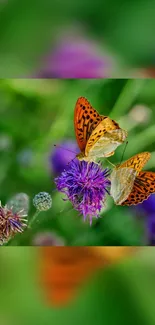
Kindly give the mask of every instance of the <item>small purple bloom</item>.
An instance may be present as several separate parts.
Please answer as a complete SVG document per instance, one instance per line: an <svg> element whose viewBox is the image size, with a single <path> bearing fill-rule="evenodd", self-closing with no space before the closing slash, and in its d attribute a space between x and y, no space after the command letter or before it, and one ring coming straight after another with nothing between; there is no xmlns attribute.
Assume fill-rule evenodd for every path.
<svg viewBox="0 0 155 325"><path fill-rule="evenodd" d="M46 232L48 231L45 232L37 233L33 239L33 245L38 246L64 246L65 244L64 240L55 233L53 232Z"/></svg>
<svg viewBox="0 0 155 325"><path fill-rule="evenodd" d="M75 34L76 35L70 36L65 36L57 42L57 44L51 53L46 59L46 63L44 64L44 68L40 71L39 76L41 78L106 78L110 63L108 57L100 53L99 54L98 45L93 41L85 38Z"/></svg>
<svg viewBox="0 0 155 325"><path fill-rule="evenodd" d="M74 208L81 213L84 217L84 222L88 217L90 221L90 226L92 223L92 217L99 217L99 213L104 205L106 193L110 194L107 189L110 185L110 182L108 178L109 174L109 169L102 170L101 166L93 162L89 163L84 161L73 160L69 165L69 169L63 172L59 177L55 179L58 191L65 193L67 197L71 202Z"/></svg>
<svg viewBox="0 0 155 325"><path fill-rule="evenodd" d="M74 159L76 155L79 151L78 147L76 143L70 140L67 141L61 144L56 146L52 152L49 158L50 166L50 168L55 175L58 175L66 169L67 171L68 167L68 163L69 163Z"/></svg>
<svg viewBox="0 0 155 325"><path fill-rule="evenodd" d="M144 221L146 225L146 227L147 241L149 246L155 246L155 194L152 194L149 198L140 204L133 208L133 210L136 214L136 215L144 218Z"/></svg>
<svg viewBox="0 0 155 325"><path fill-rule="evenodd" d="M147 228L148 232L147 230L148 236L148 245L151 246L155 246L155 214L151 215L149 215L147 219L147 223L148 229Z"/></svg>
<svg viewBox="0 0 155 325"><path fill-rule="evenodd" d="M152 194L148 199L141 203L136 206L136 210L139 211L141 211L143 214L148 215L154 213L155 215L155 194Z"/></svg>

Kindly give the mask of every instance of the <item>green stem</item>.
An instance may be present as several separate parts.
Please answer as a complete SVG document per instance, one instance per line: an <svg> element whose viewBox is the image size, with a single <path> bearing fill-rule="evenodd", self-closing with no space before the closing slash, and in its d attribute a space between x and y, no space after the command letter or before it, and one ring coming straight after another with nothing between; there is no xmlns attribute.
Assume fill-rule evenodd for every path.
<svg viewBox="0 0 155 325"><path fill-rule="evenodd" d="M142 79L129 79L126 83L121 93L112 110L110 115L111 115L113 119L117 119L120 116L124 115L128 110L134 102L136 98L139 94L144 86L146 80Z"/></svg>
<svg viewBox="0 0 155 325"><path fill-rule="evenodd" d="M37 210L31 219L28 225L28 228L31 228L32 226L32 225L36 219L40 212L40 211Z"/></svg>

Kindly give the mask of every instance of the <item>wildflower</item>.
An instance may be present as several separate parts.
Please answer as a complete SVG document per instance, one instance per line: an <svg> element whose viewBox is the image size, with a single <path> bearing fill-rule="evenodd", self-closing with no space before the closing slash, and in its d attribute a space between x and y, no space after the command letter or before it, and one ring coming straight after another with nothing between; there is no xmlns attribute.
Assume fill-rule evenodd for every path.
<svg viewBox="0 0 155 325"><path fill-rule="evenodd" d="M90 40L86 37L79 35L76 31L70 35L67 33L66 35L61 35L60 39L57 39L57 43L54 48L45 60L46 60L42 69L40 72L38 77L43 78L100 78L107 77L107 75L111 65L110 60L106 54L100 53L98 44L94 40Z"/></svg>
<svg viewBox="0 0 155 325"><path fill-rule="evenodd" d="M7 203L7 207L11 209L14 213L18 213L18 211L23 211L23 212L26 216L28 213L30 203L29 200L29 196L25 193L17 193L17 194L11 197L10 199Z"/></svg>
<svg viewBox="0 0 155 325"><path fill-rule="evenodd" d="M63 172L59 177L55 179L58 191L65 193L67 197L71 202L74 208L81 213L84 217L84 221L89 218L91 226L93 216L97 218L103 206L105 201L105 197L106 193L109 193L107 189L110 185L110 182L108 178L109 174L109 169L102 170L100 165L96 164L93 162L89 163L84 161L73 160L69 165L69 169Z"/></svg>
<svg viewBox="0 0 155 325"><path fill-rule="evenodd" d="M38 246L64 246L64 242L63 238L59 237L56 233L51 232L47 232L47 231L45 232L41 232L36 234L33 240L33 245Z"/></svg>
<svg viewBox="0 0 155 325"><path fill-rule="evenodd" d="M147 232L148 236L147 241L149 246L155 246L155 217L154 213L152 216L151 213L148 217L147 222Z"/></svg>
<svg viewBox="0 0 155 325"><path fill-rule="evenodd" d="M49 193L45 192L41 192L37 194L36 194L33 200L33 203L37 210L40 211L45 211L50 209L52 205L52 199Z"/></svg>
<svg viewBox="0 0 155 325"><path fill-rule="evenodd" d="M1 203L0 205L0 243L1 245L7 242L12 238L13 238L15 234L20 233L22 233L24 229L27 225L27 221L24 217L27 215L23 214L23 211L15 212L11 209L6 206L2 207Z"/></svg>
<svg viewBox="0 0 155 325"><path fill-rule="evenodd" d="M155 194L151 194L149 198L136 206L135 209L138 212L136 213L140 212L144 215L148 216L149 215L154 213L155 215Z"/></svg>
<svg viewBox="0 0 155 325"><path fill-rule="evenodd" d="M139 217L139 216L144 218L144 222L146 227L147 239L147 244L150 246L155 246L155 194L152 194L149 198L142 203L133 208L133 210L137 217Z"/></svg>
<svg viewBox="0 0 155 325"><path fill-rule="evenodd" d="M68 168L68 163L69 163L74 159L76 155L79 151L78 147L75 141L67 140L60 145L56 146L50 155L49 160L50 164L50 168L56 176L57 175L58 175L66 169Z"/></svg>

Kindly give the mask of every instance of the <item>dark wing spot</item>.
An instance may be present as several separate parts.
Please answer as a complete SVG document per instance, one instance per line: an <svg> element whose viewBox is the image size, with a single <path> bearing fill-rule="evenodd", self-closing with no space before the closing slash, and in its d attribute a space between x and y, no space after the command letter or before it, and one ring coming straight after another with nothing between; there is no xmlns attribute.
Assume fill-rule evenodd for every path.
<svg viewBox="0 0 155 325"><path fill-rule="evenodd" d="M96 117L96 114L95 114L92 116ZM90 111L90 113L91 113L91 112Z"/></svg>
<svg viewBox="0 0 155 325"><path fill-rule="evenodd" d="M93 123L93 119L90 119L90 123Z"/></svg>
<svg viewBox="0 0 155 325"><path fill-rule="evenodd" d="M85 117L88 119L91 117L88 115Z"/></svg>

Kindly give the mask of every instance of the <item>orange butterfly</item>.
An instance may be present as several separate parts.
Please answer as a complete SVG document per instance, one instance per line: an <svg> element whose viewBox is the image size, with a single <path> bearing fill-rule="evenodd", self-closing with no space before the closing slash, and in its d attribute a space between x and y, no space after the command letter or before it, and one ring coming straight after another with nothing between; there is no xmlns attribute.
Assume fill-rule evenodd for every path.
<svg viewBox="0 0 155 325"><path fill-rule="evenodd" d="M97 158L106 157L112 156L116 148L124 142L127 136L127 132L124 130L122 130L116 122L108 117L103 115L99 115L99 114L90 104L86 98L80 97L76 103L74 115L74 125L77 142L81 151L81 153L76 156L79 160L93 161Z"/></svg>
<svg viewBox="0 0 155 325"><path fill-rule="evenodd" d="M66 304L74 298L79 287L97 270L117 261L132 252L134 248L128 247L39 247L40 271L40 283L46 300L49 305L62 306Z"/></svg>
<svg viewBox="0 0 155 325"><path fill-rule="evenodd" d="M111 194L116 204L124 206L125 205L136 205L143 202L145 200L153 193L155 193L155 173L147 171L141 171L144 166L150 158L151 154L148 152L143 152L132 157L120 165L116 166L111 174Z"/></svg>

